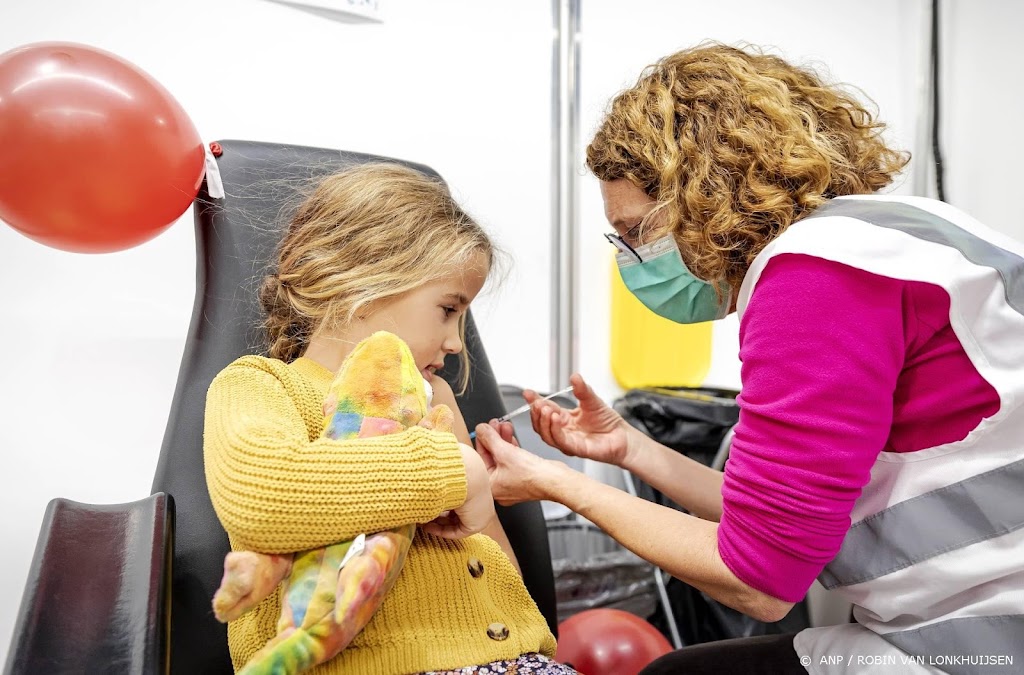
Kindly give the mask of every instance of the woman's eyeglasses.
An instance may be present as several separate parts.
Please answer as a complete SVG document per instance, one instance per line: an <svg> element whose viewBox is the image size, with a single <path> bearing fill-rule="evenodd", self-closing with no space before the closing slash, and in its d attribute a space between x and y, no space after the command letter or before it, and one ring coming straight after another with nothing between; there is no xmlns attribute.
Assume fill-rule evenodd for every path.
<svg viewBox="0 0 1024 675"><path fill-rule="evenodd" d="M637 237L641 223L639 223L625 232L624 236L612 233L605 233L605 237L615 248L621 252L634 257L639 262L643 262L641 257L634 248L628 241L632 241L634 245L638 245Z"/></svg>

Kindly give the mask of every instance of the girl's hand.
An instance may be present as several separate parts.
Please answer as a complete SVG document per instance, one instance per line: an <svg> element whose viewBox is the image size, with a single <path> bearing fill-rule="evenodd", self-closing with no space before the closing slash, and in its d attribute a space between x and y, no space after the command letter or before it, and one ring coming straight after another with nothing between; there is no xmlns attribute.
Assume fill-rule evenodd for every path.
<svg viewBox="0 0 1024 675"><path fill-rule="evenodd" d="M631 428L623 418L596 395L579 374L575 374L569 379L580 406L572 410L561 409L555 402L542 400L536 392L527 389L522 393L531 406L530 414L533 427L546 443L568 455L590 459L620 466L624 464L630 451L629 443Z"/></svg>
<svg viewBox="0 0 1024 675"><path fill-rule="evenodd" d="M421 526L425 531L436 536L453 539L461 539L482 531L496 518L493 500L490 489L488 472L480 455L472 447L459 443L465 465L467 480L467 497L464 503L452 511L443 514L434 520Z"/></svg>
<svg viewBox="0 0 1024 675"><path fill-rule="evenodd" d="M499 426L496 422L477 425L477 450L483 455L490 478L490 489L494 499L503 506L521 502L552 498L550 486L554 483L553 478L559 470L567 468L562 463L541 458L519 447L512 437L512 425L506 422Z"/></svg>

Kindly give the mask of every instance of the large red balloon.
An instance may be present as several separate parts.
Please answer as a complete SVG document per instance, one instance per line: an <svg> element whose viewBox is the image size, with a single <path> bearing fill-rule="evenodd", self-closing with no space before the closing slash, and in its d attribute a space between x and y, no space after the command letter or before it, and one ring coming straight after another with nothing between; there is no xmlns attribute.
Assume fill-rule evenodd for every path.
<svg viewBox="0 0 1024 675"><path fill-rule="evenodd" d="M60 249L81 252L107 252L129 248L156 236L181 216L198 193L204 171L204 150L198 132L176 100L155 80L135 66L110 53L82 45L67 43L37 43L0 54L0 219L33 239Z"/></svg>
<svg viewBox="0 0 1024 675"><path fill-rule="evenodd" d="M559 636L556 657L557 662L570 664L583 675L635 675L653 660L673 650L672 646L658 630L642 619L625 611L614 609L601 608L583 611L568 618L559 625Z"/></svg>

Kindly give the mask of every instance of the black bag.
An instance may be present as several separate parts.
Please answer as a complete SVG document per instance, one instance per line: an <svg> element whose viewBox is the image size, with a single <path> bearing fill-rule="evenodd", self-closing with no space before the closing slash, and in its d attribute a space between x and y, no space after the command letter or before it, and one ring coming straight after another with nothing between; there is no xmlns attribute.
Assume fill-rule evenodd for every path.
<svg viewBox="0 0 1024 675"><path fill-rule="evenodd" d="M739 409L735 399L739 392L726 389L670 388L661 387L629 390L624 396L613 403L613 407L632 425L659 442L706 465L710 465L726 434L738 421Z"/></svg>
<svg viewBox="0 0 1024 675"><path fill-rule="evenodd" d="M710 467L722 447L723 441L739 419L739 407L735 400L738 392L734 390L705 388L661 388L632 389L613 403L613 407L627 422L658 442ZM684 646L725 639L796 632L810 626L805 601L798 603L785 618L778 622L768 623L757 621L712 599L704 593L674 578L670 578L666 585L667 594ZM682 507L649 485L634 477L634 484L639 497L683 511ZM661 604L648 620L669 638L668 626Z"/></svg>

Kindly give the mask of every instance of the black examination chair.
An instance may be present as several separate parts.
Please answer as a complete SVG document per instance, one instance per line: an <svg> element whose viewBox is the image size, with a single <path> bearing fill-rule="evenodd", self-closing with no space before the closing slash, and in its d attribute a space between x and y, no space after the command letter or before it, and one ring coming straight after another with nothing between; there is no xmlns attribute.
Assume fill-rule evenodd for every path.
<svg viewBox="0 0 1024 675"><path fill-rule="evenodd" d="M210 602L221 578L223 558L229 550L227 537L214 513L205 486L202 451L203 416L207 389L215 374L240 355L258 352L260 311L255 295L274 250L288 205L296 203L296 190L315 178L356 163L391 159L334 150L240 141L222 141L218 161L226 198L212 199L205 181L194 205L197 255L197 287L193 314L150 497L126 505L96 506L55 499L47 509L16 624L4 672L10 675L72 673L174 673L184 675L213 675L232 672L224 626L213 619ZM553 630L556 626L554 586L545 522L539 502L497 509L521 565L526 585ZM466 343L473 364L469 388L459 402L469 427L505 413L501 396L471 316ZM456 382L458 365L454 358L441 375ZM426 166L410 165L434 175Z"/></svg>

